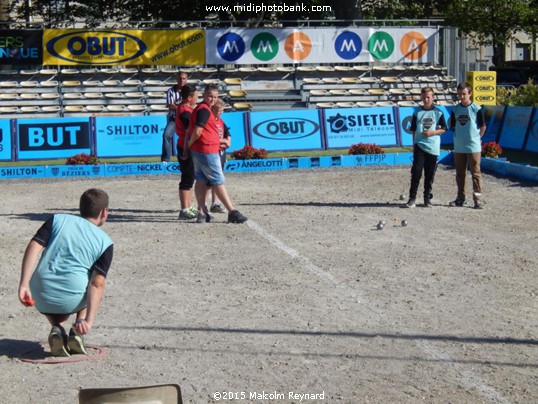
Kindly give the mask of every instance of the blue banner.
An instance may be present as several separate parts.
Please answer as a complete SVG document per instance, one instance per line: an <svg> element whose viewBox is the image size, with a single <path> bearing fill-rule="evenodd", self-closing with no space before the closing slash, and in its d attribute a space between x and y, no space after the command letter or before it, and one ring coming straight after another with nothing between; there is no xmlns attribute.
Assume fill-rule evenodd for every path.
<svg viewBox="0 0 538 404"><path fill-rule="evenodd" d="M507 107L499 140L500 147L505 147L511 149L522 149L526 134L529 124L533 107Z"/></svg>
<svg viewBox="0 0 538 404"><path fill-rule="evenodd" d="M322 144L321 129L319 119L319 114L317 110L299 110L293 111L255 112L250 114L250 123L251 145L256 148L263 148L269 151L304 150L315 149L322 149Z"/></svg>
<svg viewBox="0 0 538 404"><path fill-rule="evenodd" d="M482 143L497 141L502 122L503 115L505 108L504 106L484 106L484 112L486 124L486 131L482 138Z"/></svg>
<svg viewBox="0 0 538 404"><path fill-rule="evenodd" d="M231 137L231 143L230 147L226 151L227 155L235 150L242 149L247 143L246 129L245 124L245 112L226 112L228 113L223 113L221 117L226 125L229 129Z"/></svg>
<svg viewBox="0 0 538 404"><path fill-rule="evenodd" d="M50 177L62 178L77 177L102 177L104 174L104 166L98 165L66 165L62 166L58 165L59 166L48 166L45 171L45 176Z"/></svg>
<svg viewBox="0 0 538 404"><path fill-rule="evenodd" d="M226 163L225 168L225 172L251 172L262 171L283 170L288 168L287 161L281 158L275 159L249 160L230 160Z"/></svg>
<svg viewBox="0 0 538 404"><path fill-rule="evenodd" d="M178 163L158 163L146 163L124 164L113 164L105 165L103 175L110 176L125 176L148 175L173 174L180 174Z"/></svg>
<svg viewBox="0 0 538 404"><path fill-rule="evenodd" d="M129 117L99 117L95 119L96 125L96 152L99 157L151 156L161 155L162 149L162 137L167 121L165 116L133 116Z"/></svg>
<svg viewBox="0 0 538 404"><path fill-rule="evenodd" d="M89 118L53 118L49 119L27 119L17 120L16 128L17 134L17 159L43 159L66 158L81 153L91 154L91 142Z"/></svg>
<svg viewBox="0 0 538 404"><path fill-rule="evenodd" d="M353 144L360 143L373 143L383 147L398 146L394 111L392 107L377 107L373 108L354 108L332 109L325 110L325 131L327 138L327 148L347 148Z"/></svg>
<svg viewBox="0 0 538 404"><path fill-rule="evenodd" d="M538 152L538 109L536 109L535 112L533 120L529 128L528 138L525 146L525 150L528 151L534 152Z"/></svg>
<svg viewBox="0 0 538 404"><path fill-rule="evenodd" d="M0 119L0 160L12 160L12 146L11 125L11 119Z"/></svg>
<svg viewBox="0 0 538 404"><path fill-rule="evenodd" d="M22 178L27 179L42 178L47 177L46 172L46 166L23 166L19 167L0 167L0 179L11 179Z"/></svg>

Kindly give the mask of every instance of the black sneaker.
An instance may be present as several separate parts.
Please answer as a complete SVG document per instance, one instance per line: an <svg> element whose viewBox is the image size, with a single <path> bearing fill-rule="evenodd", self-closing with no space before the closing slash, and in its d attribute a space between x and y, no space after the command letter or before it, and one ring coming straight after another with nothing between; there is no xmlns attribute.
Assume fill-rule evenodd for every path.
<svg viewBox="0 0 538 404"><path fill-rule="evenodd" d="M416 206L416 204L415 199L409 199L407 203L404 206L404 207L409 208L415 208Z"/></svg>
<svg viewBox="0 0 538 404"><path fill-rule="evenodd" d="M424 202L424 207L428 208L432 208L433 206L430 199L425 199Z"/></svg>
<svg viewBox="0 0 538 404"><path fill-rule="evenodd" d="M208 223L213 223L214 221L214 216L213 216L208 213L206 214L205 215L205 222Z"/></svg>
<svg viewBox="0 0 538 404"><path fill-rule="evenodd" d="M228 223L243 223L247 221L249 219L243 215L237 210L232 210L234 211L229 212L228 217Z"/></svg>
<svg viewBox="0 0 538 404"><path fill-rule="evenodd" d="M67 347L69 350L70 354L82 354L86 355L87 353L84 343L83 338L81 335L77 334L74 328L71 328L67 340Z"/></svg>
<svg viewBox="0 0 538 404"><path fill-rule="evenodd" d="M484 205L482 201L478 200L476 200L474 204L474 209L483 209L484 207Z"/></svg>
<svg viewBox="0 0 538 404"><path fill-rule="evenodd" d="M198 213L197 216L196 223L204 223L206 220L206 215L203 213Z"/></svg>
<svg viewBox="0 0 538 404"><path fill-rule="evenodd" d="M67 336L65 330L60 326L52 326L48 339L51 355L57 357L69 357L70 355L67 349Z"/></svg>
<svg viewBox="0 0 538 404"><path fill-rule="evenodd" d="M453 201L449 203L449 206L454 207L462 207L467 206L467 202L466 200L457 198Z"/></svg>

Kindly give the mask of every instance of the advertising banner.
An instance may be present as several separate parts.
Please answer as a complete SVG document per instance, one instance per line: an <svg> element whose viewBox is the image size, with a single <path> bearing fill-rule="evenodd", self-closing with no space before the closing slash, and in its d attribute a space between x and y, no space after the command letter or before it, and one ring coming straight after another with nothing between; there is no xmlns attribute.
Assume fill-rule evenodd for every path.
<svg viewBox="0 0 538 404"><path fill-rule="evenodd" d="M89 118L52 118L50 119L27 119L17 120L16 127L17 149L17 158L21 160L28 159L45 159L66 158L81 153L91 154L92 144L91 146Z"/></svg>
<svg viewBox="0 0 538 404"><path fill-rule="evenodd" d="M496 141L501 127L502 119L505 107L503 106L492 106L488 105L484 107L484 113L486 124L486 131L482 138L482 143Z"/></svg>
<svg viewBox="0 0 538 404"><path fill-rule="evenodd" d="M7 119L0 119L0 160L12 160L12 146L11 125L11 120Z"/></svg>
<svg viewBox="0 0 538 404"><path fill-rule="evenodd" d="M250 123L251 145L256 148L263 148L269 151L304 150L322 148L322 138L318 110L300 110L298 111L258 112L250 112Z"/></svg>
<svg viewBox="0 0 538 404"><path fill-rule="evenodd" d="M246 28L214 29L207 29L206 50L207 64L264 64L287 63L368 63L378 61L393 63L438 63L437 59L439 38L439 31L433 28L413 27L402 28L374 27L368 28L308 28L250 29Z"/></svg>
<svg viewBox="0 0 538 404"><path fill-rule="evenodd" d="M531 107L506 107L505 115L499 139L499 146L511 149L516 149L520 150L522 149L529 124L533 108Z"/></svg>
<svg viewBox="0 0 538 404"><path fill-rule="evenodd" d="M247 143L247 133L245 125L245 112L228 112L222 114L222 118L226 126L228 126L231 137L231 143L230 147L226 151L226 153L229 154L235 150L242 149Z"/></svg>
<svg viewBox="0 0 538 404"><path fill-rule="evenodd" d="M184 66L205 64L205 30L89 30L63 29L45 29L43 38L44 48L43 63L47 65L179 65Z"/></svg>
<svg viewBox="0 0 538 404"><path fill-rule="evenodd" d="M100 157L148 156L161 155L162 149L162 137L167 121L166 115L158 115L156 116L107 117L99 117L95 118L96 133L96 154Z"/></svg>
<svg viewBox="0 0 538 404"><path fill-rule="evenodd" d="M528 138L525 146L525 150L528 151L534 152L538 152L538 113L536 109L535 108L533 119L531 124L529 128Z"/></svg>
<svg viewBox="0 0 538 404"><path fill-rule="evenodd" d="M325 131L327 138L327 148L345 148L357 143L373 143L383 147L397 146L397 141L394 111L393 107L376 107L374 108L353 108L331 109L325 111Z"/></svg>
<svg viewBox="0 0 538 404"><path fill-rule="evenodd" d="M46 172L48 167L44 166L25 166L23 167L0 167L0 179L17 179L22 178L27 179L42 178L47 177Z"/></svg>
<svg viewBox="0 0 538 404"><path fill-rule="evenodd" d="M43 65L43 30L0 30L0 65L14 65L18 66L31 65Z"/></svg>

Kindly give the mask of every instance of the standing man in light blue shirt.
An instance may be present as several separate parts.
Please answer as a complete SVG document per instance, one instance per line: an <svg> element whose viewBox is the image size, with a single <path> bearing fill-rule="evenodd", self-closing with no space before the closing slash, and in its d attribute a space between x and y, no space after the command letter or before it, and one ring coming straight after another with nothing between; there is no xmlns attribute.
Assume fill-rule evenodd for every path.
<svg viewBox="0 0 538 404"><path fill-rule="evenodd" d="M409 199L405 206L413 209L416 205L416 199L419 185L424 170L424 207L432 207L431 199L433 198L432 189L437 165L437 161L440 154L440 136L445 132L447 127L443 112L434 105L434 90L430 87L426 87L421 90L422 107L413 113L410 130L413 130L413 163L411 171L411 182L409 194Z"/></svg>
<svg viewBox="0 0 538 404"><path fill-rule="evenodd" d="M470 84L465 82L458 85L457 90L458 96L460 103L454 106L451 112L449 124L451 128L454 128L454 149L453 151L456 174L457 192L457 196L455 200L450 202L450 206L464 207L467 204L465 192L466 171L468 166L471 173L472 180L474 209L483 209L481 171L480 167L481 157L481 139L486 130L485 120L482 108L471 100L472 88Z"/></svg>
<svg viewBox="0 0 538 404"><path fill-rule="evenodd" d="M70 354L86 354L82 336L90 332L95 320L97 311L103 296L106 278L113 258L113 243L109 236L100 228L107 221L109 199L107 193L98 189L89 189L82 194L79 205L80 216L65 214L55 214L43 224L27 246L23 259L18 294L19 300L26 306L35 305L37 310L46 316L52 327L48 338L52 356L70 356ZM68 336L63 326L72 314L76 314L76 321Z"/></svg>

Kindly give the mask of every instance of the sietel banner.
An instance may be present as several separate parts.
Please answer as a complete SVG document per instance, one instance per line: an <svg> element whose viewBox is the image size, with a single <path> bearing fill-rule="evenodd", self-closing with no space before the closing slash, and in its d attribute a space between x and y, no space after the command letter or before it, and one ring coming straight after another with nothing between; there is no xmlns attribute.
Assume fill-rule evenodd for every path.
<svg viewBox="0 0 538 404"><path fill-rule="evenodd" d="M254 112L250 114L250 129L252 146L258 148L263 148L270 151L322 149L321 129L319 119L319 115L317 110L303 110L296 111Z"/></svg>
<svg viewBox="0 0 538 404"><path fill-rule="evenodd" d="M91 154L91 146L89 124L89 118L57 118L55 119L30 119L18 120L16 125L17 131L17 155L18 159L49 159L70 157L76 154L83 153Z"/></svg>
<svg viewBox="0 0 538 404"><path fill-rule="evenodd" d="M207 64L222 64L233 63L237 64L292 63L336 63L363 62L368 63L378 61L394 63L437 63L439 33L438 29L419 27L393 28L352 28L346 29L324 28L243 29L239 28L221 29L207 29Z"/></svg>
<svg viewBox="0 0 538 404"><path fill-rule="evenodd" d="M205 34L203 30L71 30L48 29L44 31L44 64L49 65L181 65L205 65Z"/></svg>
<svg viewBox="0 0 538 404"><path fill-rule="evenodd" d="M160 155L162 151L162 135L167 122L166 116L162 115L155 116L110 117L98 117L95 119L96 125L96 152L99 157L145 156L149 156Z"/></svg>
<svg viewBox="0 0 538 404"><path fill-rule="evenodd" d="M43 30L0 30L0 65L39 65L43 64Z"/></svg>
<svg viewBox="0 0 538 404"><path fill-rule="evenodd" d="M366 143L372 143L382 146L397 146L396 127L393 107L376 107L373 108L333 109L325 111L325 124L328 148L347 148L353 144L361 142Z"/></svg>
<svg viewBox="0 0 538 404"><path fill-rule="evenodd" d="M12 158L11 147L12 143L11 132L11 121L8 119L2 119L0 122L0 160L11 160Z"/></svg>

